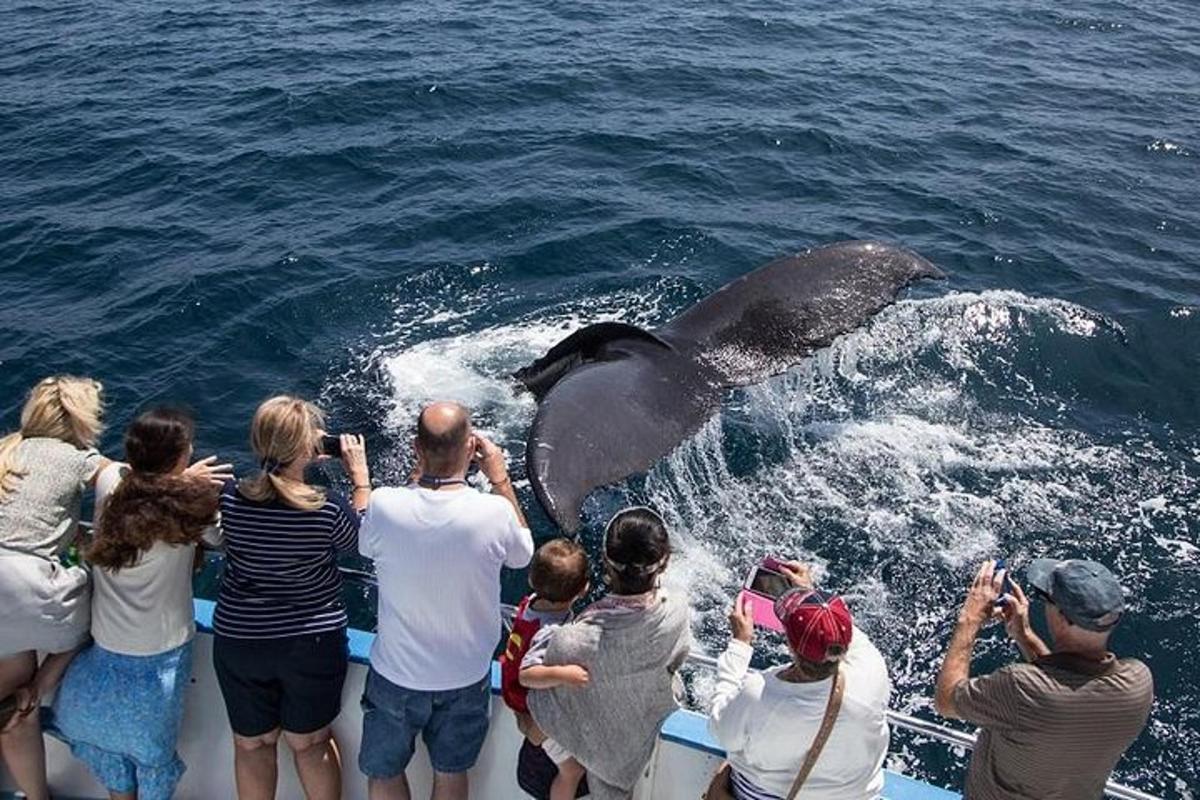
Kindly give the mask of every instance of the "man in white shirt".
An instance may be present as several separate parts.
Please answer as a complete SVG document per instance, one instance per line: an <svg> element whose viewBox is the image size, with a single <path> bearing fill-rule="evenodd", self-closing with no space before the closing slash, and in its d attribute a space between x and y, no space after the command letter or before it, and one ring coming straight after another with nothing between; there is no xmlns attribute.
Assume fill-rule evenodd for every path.
<svg viewBox="0 0 1200 800"><path fill-rule="evenodd" d="M405 772L420 732L429 752L434 772L433 800L461 800L468 797L467 771L475 764L488 730L491 661L501 633L500 584L501 567L522 568L530 562L534 549L532 537L514 492L502 450L472 429L468 411L459 404L440 402L424 408L419 417L416 444L418 468L409 486L375 490L359 532L360 552L375 562L378 584L378 625L363 702L364 718L359 767L368 776L370 800L410 800ZM465 475L474 460L493 488L489 495L468 486Z"/></svg>
<svg viewBox="0 0 1200 800"><path fill-rule="evenodd" d="M793 664L761 673L749 671L754 631L751 609L737 601L730 617L733 637L718 663L718 680L710 714L709 730L726 750L731 769L731 790L738 800L775 800L786 797L820 728L837 671L844 677L844 694L831 733L798 797L808 800L868 800L879 796L883 787L883 765L890 739L886 713L891 688L884 659L865 634L855 626L842 598L815 591L808 567L795 562L781 566L794 587L776 602L776 613L783 626L793 657Z"/></svg>

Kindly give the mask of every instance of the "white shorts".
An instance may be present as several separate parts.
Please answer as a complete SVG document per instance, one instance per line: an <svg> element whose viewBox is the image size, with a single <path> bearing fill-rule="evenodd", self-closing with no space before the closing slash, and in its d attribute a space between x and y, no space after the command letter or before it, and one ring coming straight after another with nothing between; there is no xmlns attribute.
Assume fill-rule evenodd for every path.
<svg viewBox="0 0 1200 800"><path fill-rule="evenodd" d="M555 765L560 765L566 761L572 759L573 755L564 748L552 738L546 738L542 744L542 748L545 753Z"/></svg>

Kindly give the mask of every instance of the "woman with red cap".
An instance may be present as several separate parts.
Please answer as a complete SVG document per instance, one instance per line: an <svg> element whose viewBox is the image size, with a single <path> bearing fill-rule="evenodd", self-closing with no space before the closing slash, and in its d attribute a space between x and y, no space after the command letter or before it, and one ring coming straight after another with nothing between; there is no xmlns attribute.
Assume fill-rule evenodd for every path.
<svg viewBox="0 0 1200 800"><path fill-rule="evenodd" d="M886 712L891 686L883 658L864 633L855 627L849 610L841 597L814 590L809 567L796 562L781 565L794 587L778 599L774 610L784 629L793 658L792 664L760 673L749 670L754 632L751 610L739 599L730 615L732 638L718 662L718 682L710 713L710 731L727 752L728 762L713 781L708 797L742 800L778 800L799 797L809 800L868 800L879 796L883 788L883 765L890 740Z"/></svg>

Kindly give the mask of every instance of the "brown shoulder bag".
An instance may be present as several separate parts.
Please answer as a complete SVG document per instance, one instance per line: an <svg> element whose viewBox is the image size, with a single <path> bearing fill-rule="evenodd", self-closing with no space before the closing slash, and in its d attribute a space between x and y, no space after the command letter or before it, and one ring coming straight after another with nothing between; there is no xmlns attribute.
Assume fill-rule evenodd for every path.
<svg viewBox="0 0 1200 800"><path fill-rule="evenodd" d="M814 767L830 735L841 706L845 685L844 674L838 669L834 674L829 697L822 722L812 745L808 751L788 794L786 800L795 800ZM735 800L731 786L732 769L729 763L724 762L713 777L702 800Z"/></svg>

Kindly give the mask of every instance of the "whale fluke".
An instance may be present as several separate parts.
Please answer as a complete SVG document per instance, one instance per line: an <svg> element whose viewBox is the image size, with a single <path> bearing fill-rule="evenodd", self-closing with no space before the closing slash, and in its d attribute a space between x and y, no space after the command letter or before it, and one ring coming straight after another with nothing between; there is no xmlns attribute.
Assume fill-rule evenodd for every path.
<svg viewBox="0 0 1200 800"><path fill-rule="evenodd" d="M593 324L573 333L515 376L540 402L527 444L527 471L539 501L558 526L569 533L577 530L582 502L592 490L649 469L713 416L729 388L755 383L783 371L841 335L859 327L894 300L902 289L920 279L945 277L939 269L915 252L882 242L854 241L814 248L769 263L729 283L654 332L615 322Z"/></svg>

